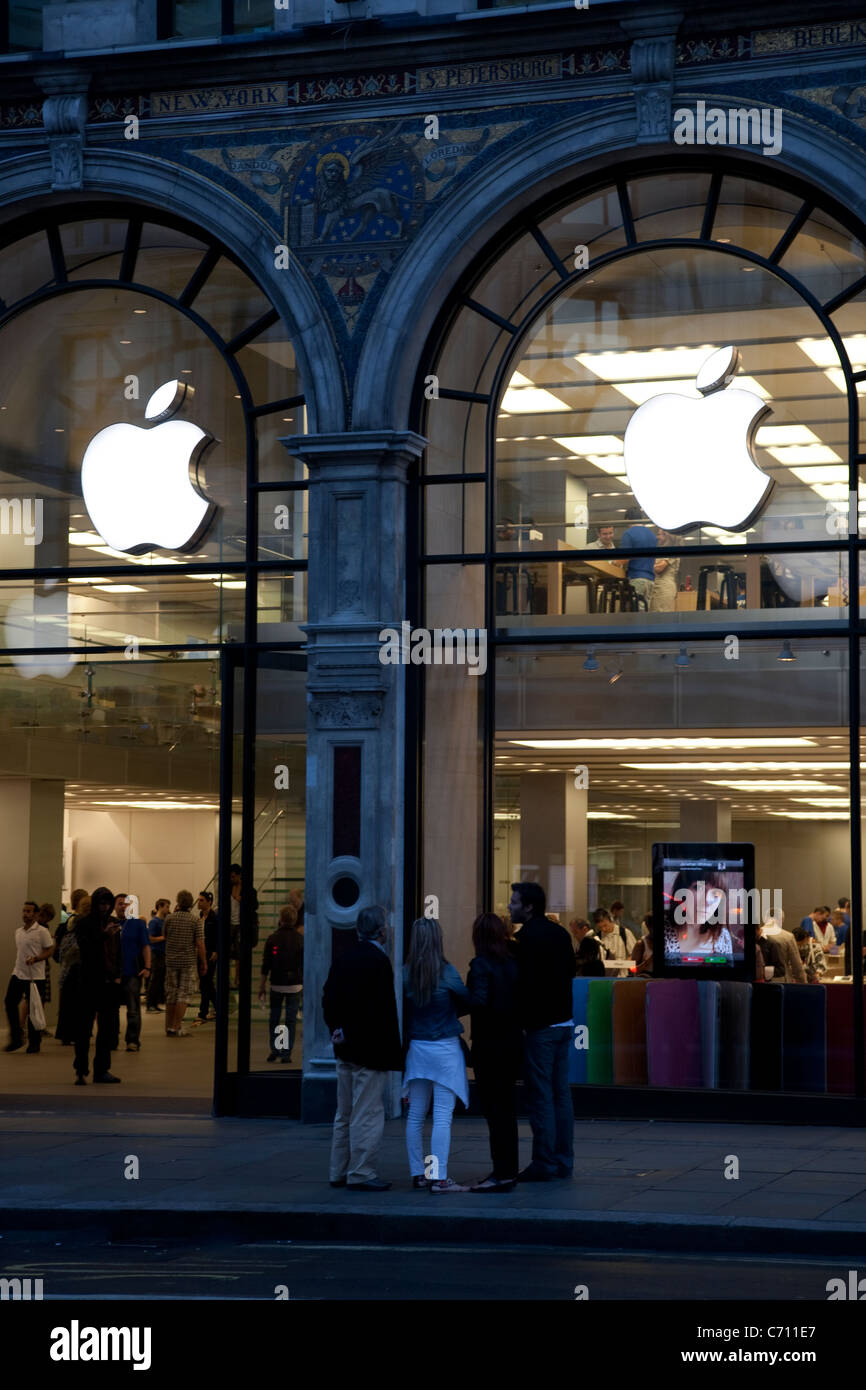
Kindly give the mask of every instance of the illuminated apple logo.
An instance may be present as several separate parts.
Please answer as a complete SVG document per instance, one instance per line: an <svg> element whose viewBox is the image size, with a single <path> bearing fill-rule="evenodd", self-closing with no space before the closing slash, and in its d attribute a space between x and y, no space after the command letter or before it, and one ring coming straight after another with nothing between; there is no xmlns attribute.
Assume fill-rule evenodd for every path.
<svg viewBox="0 0 866 1390"><path fill-rule="evenodd" d="M145 419L151 422L149 429L118 422L100 431L87 446L81 469L82 495L93 525L109 546L121 552L140 553L157 548L180 551L196 547L210 523L215 509L204 490L203 456L215 439L190 421L173 418L193 396L193 388L175 379L156 389L145 407Z"/></svg>
<svg viewBox="0 0 866 1390"><path fill-rule="evenodd" d="M31 655L12 655L11 660L24 678L29 679L44 675L59 679L65 678L79 659L75 653L37 653L40 648L64 647L69 645L68 601L65 589L57 587L58 581L49 581L42 586L42 593L35 587L11 603L7 608L4 623L4 639L7 648L34 648L38 651Z"/></svg>
<svg viewBox="0 0 866 1390"><path fill-rule="evenodd" d="M629 484L640 507L656 525L670 532L684 532L702 523L735 532L749 526L766 506L775 483L755 462L752 451L757 427L772 409L752 391L728 388L739 366L739 351L730 345L711 353L696 375L696 385L704 399L696 400L670 392L651 397L633 414L624 435L624 458Z"/></svg>

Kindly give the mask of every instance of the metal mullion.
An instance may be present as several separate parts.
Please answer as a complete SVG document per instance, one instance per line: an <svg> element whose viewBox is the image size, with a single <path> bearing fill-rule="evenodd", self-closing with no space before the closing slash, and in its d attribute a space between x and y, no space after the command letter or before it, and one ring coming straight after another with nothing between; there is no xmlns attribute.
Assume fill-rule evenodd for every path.
<svg viewBox="0 0 866 1390"><path fill-rule="evenodd" d="M216 1116L228 1113L234 1108L230 1102L228 1081L230 948L231 926L231 897L228 891L232 846L233 776L235 697L235 676L237 668L237 651L224 645L220 659L221 707L220 733L219 810L218 941L218 958L223 963L216 973L217 1014L215 1039L213 1105Z"/></svg>
<svg viewBox="0 0 866 1390"><path fill-rule="evenodd" d="M533 223L527 230L563 281L571 274L539 227Z"/></svg>
<svg viewBox="0 0 866 1390"><path fill-rule="evenodd" d="M485 394L440 387L438 392L439 398L483 404L487 405L490 401L490 396Z"/></svg>
<svg viewBox="0 0 866 1390"><path fill-rule="evenodd" d="M58 225L53 222L48 224L45 230L48 243L54 280L56 285L66 284L68 280L67 271Z"/></svg>
<svg viewBox="0 0 866 1390"><path fill-rule="evenodd" d="M213 245L206 250L186 286L178 298L177 303L184 308L189 308L197 297L222 255L221 250Z"/></svg>
<svg viewBox="0 0 866 1390"><path fill-rule="evenodd" d="M866 275L862 275L844 290L822 305L823 312L830 316L839 308L866 289Z"/></svg>
<svg viewBox="0 0 866 1390"><path fill-rule="evenodd" d="M617 179L616 188L627 245L634 247L637 243L632 212L625 179Z"/></svg>
<svg viewBox="0 0 866 1390"><path fill-rule="evenodd" d="M275 323L279 321L279 314L276 309L272 308L244 330L238 334L226 344L226 352L233 357L244 347L264 332Z"/></svg>
<svg viewBox="0 0 866 1390"><path fill-rule="evenodd" d="M252 406L249 413L253 416L257 417L276 412L281 409L296 408L306 402L303 394L294 396L256 406Z"/></svg>
<svg viewBox="0 0 866 1390"><path fill-rule="evenodd" d="M768 258L769 265L777 265L785 255L791 244L807 221L814 209L814 203L808 200L803 202L802 206L785 231Z"/></svg>
<svg viewBox="0 0 866 1390"><path fill-rule="evenodd" d="M424 487L445 484L481 483L486 482L486 474L482 472L473 472L471 473L454 473L423 475L419 477L418 482Z"/></svg>
<svg viewBox="0 0 866 1390"><path fill-rule="evenodd" d="M221 0L220 32L222 36L229 36L233 35L235 31L234 14L234 0Z"/></svg>
<svg viewBox="0 0 866 1390"><path fill-rule="evenodd" d="M723 177L722 171L715 170L712 175L700 233L702 241L710 241L712 237L712 231L718 206Z"/></svg>
<svg viewBox="0 0 866 1390"><path fill-rule="evenodd" d="M463 302L465 307L491 322L513 336L517 331L516 325L479 302L467 296Z"/></svg>
<svg viewBox="0 0 866 1390"><path fill-rule="evenodd" d="M126 284L134 280L135 267L138 255L143 225L142 217L136 217L129 220L119 276L120 281Z"/></svg>
<svg viewBox="0 0 866 1390"><path fill-rule="evenodd" d="M670 630L666 633L657 631L641 631L631 624L627 629L615 630L568 628L555 632L536 632L526 629L500 636L495 628L488 629L488 646L567 646L574 648L585 646L616 645L626 648L641 646L674 647L687 644L701 645L719 642L719 634L699 627ZM777 641L781 638L845 641L848 631L848 621L843 619L826 625L781 623L756 625L739 634L744 641Z"/></svg>

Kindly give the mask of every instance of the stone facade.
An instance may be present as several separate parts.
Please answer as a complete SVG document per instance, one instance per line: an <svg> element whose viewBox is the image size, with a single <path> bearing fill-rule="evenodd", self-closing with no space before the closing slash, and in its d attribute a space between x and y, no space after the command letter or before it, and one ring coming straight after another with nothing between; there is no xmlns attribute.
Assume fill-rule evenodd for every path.
<svg viewBox="0 0 866 1390"><path fill-rule="evenodd" d="M673 154L672 111L698 101L782 108L785 135L778 163L866 218L866 26L845 3L819 23L790 21L791 5L765 6L758 25L746 8L609 4L533 14L491 13L471 17L475 5L422 0L370 0L362 5L300 0L277 12L277 33L241 47L145 47L155 36L153 7L82 0L45 9L45 56L5 62L0 111L0 219L56 197L111 198L164 208L220 237L256 276L292 332L306 396L310 434L285 441L310 469L308 677L307 991L304 1114L313 1120L327 1115L333 1056L317 1006L334 933L349 927L358 908L339 908L331 893L337 874L355 879L363 903L382 901L392 913L395 969L401 964L401 928L421 904L404 902L403 759L405 707L401 668L379 664L377 632L405 617L407 479L425 444L413 430L412 400L436 316L476 253L504 238L521 208L581 177L636 158ZM335 861L329 852L330 779L334 745L348 738L363 748L364 841L356 862ZM347 48L316 23L349 24L363 8L365 16L414 17L411 28L366 30ZM762 169L761 153L742 150L743 164ZM289 247L288 267L275 269L275 250ZM112 58L86 56L94 48L116 48Z"/></svg>

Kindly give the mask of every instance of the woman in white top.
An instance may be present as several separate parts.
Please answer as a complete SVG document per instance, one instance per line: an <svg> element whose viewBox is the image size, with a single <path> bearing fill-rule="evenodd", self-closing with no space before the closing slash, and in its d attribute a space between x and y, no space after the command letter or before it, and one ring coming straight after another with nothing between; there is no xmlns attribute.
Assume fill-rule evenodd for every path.
<svg viewBox="0 0 866 1390"><path fill-rule="evenodd" d="M460 1042L463 1029L458 1016L470 1013L471 998L456 969L444 958L441 926L435 918L420 918L414 922L403 977L404 1001L404 1036L409 1039L402 1090L409 1099L406 1139L413 1187L437 1193L466 1192L468 1188L454 1182L447 1174L452 1113L457 1099L468 1107L468 1085L464 1055ZM433 1107L433 1127L427 1160L423 1140L423 1127L432 1099Z"/></svg>

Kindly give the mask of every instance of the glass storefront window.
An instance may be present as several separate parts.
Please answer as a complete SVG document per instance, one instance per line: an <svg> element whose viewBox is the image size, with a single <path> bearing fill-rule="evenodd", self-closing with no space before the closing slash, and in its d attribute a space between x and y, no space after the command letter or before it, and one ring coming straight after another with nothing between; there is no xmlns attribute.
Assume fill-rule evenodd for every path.
<svg viewBox="0 0 866 1390"><path fill-rule="evenodd" d="M539 311L527 313L517 340L471 331L468 307L461 311L441 351L451 391L497 390L485 442L486 483L434 485L435 474L478 465L481 421L470 453L468 423L482 403L430 401L423 425L430 439L424 500L426 622L465 628L486 621L490 658L487 698L434 667L424 673L424 750L420 786L424 855L419 893L435 892L445 864L457 865L445 892L449 958L464 961L473 913L487 908L506 914L512 881L539 880L563 925L619 900L629 950L606 952L605 977L579 987L614 989L611 1039L590 1067L573 1066L572 1082L848 1095L854 1093L852 960L822 929L823 911L850 895L852 869L848 662L851 584L847 518L851 426L841 360L809 295L828 308L854 372L866 369L859 322L862 296L843 297L866 271L862 240L817 206L799 225L807 194L708 169L636 175L540 218L537 224L562 266ZM738 981L694 983L690 1070L669 1074L653 1060L648 1010L659 1008L660 972L639 977L630 956L652 904L652 845L696 842L754 845L759 906L758 955ZM740 355L726 388L751 390L757 402L750 448L763 477L761 505L734 530L700 509L674 533L649 520L625 468L624 432L640 407L666 393L701 402L695 376L711 351L732 344ZM650 578L643 594L605 554L639 518ZM480 285L505 286L512 254L519 303L529 245L525 232L463 294L481 301ZM639 1066L617 1053L617 1008L624 989L643 1012ZM471 514L473 546L485 520L484 565L434 562L465 544ZM469 769L458 799L472 814L454 813L454 768ZM706 230L708 243L642 250L646 241L700 239ZM588 246L590 262L572 275L573 249ZM671 419L667 434L673 450L685 425ZM687 461L700 479L701 437ZM760 261L774 253L791 282ZM866 603L866 559L860 562L860 605ZM726 470L715 480L718 498L731 482ZM495 312L517 317L500 293Z"/></svg>
<svg viewBox="0 0 866 1390"><path fill-rule="evenodd" d="M651 906L652 843L749 843L755 846L756 880L766 935L788 954L783 1000L777 1017L757 981L752 986L753 1048L764 1050L743 1073L753 1090L839 1091L842 1075L828 1063L825 1038L826 996L846 975L844 957L829 948L820 958L802 942L802 976L787 936L808 919L816 905L833 904L849 891L850 864L846 646L798 643L793 660L783 658L779 643L741 642L732 662L722 644L652 645L599 650L510 648L497 656L493 859L494 911L506 911L510 883L528 877L547 887L548 907L566 925L616 901L624 903L622 943L604 960L606 975L629 984L635 968L629 958ZM736 1073L733 1054L749 1041L724 1034L724 1011L713 1064L694 1085L714 1086ZM786 1011L801 1032L788 1054L781 1045ZM610 1080L617 1080L616 1035L613 1031ZM653 1085L652 1038L643 1079ZM820 988L810 996L787 998L807 983Z"/></svg>
<svg viewBox="0 0 866 1390"><path fill-rule="evenodd" d="M762 516L734 535L745 542L782 541L794 530L799 541L828 539L826 499L821 489L847 479L847 403L808 354L809 345L823 336L821 322L797 294L769 271L719 251L666 249L617 261L597 271L588 297L579 282L555 300L530 330L517 355L497 415L497 509L499 520L548 549L586 544L592 527L613 522L617 537L628 524L627 510L651 499L629 488L623 442L626 429L639 408L661 393L701 401L694 377L705 360L734 337L740 346L740 365L730 388L750 392L770 409L755 436L755 461L775 487ZM712 498L704 500L699 460L694 461L694 478L683 476L679 490L694 489L694 509L713 508ZM669 428L673 434L685 427L689 406L671 401ZM687 533L692 542L713 541L722 528ZM600 320L595 310L603 299L613 310Z"/></svg>

